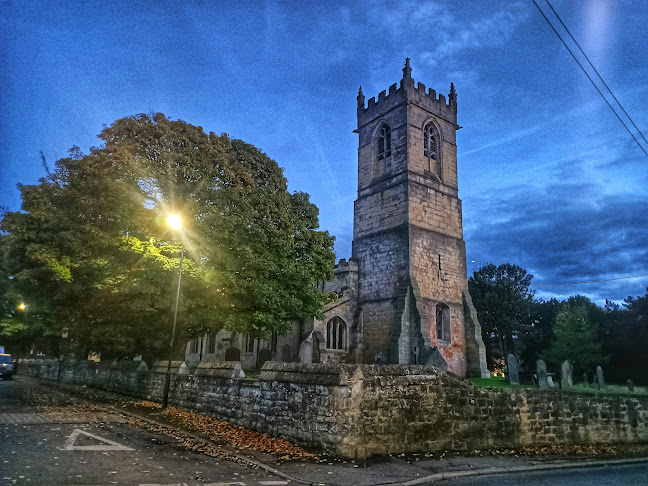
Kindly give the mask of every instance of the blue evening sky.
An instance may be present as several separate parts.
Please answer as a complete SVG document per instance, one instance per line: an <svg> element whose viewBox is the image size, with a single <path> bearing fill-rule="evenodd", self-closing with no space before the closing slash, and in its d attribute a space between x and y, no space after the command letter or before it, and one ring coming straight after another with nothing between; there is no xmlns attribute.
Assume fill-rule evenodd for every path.
<svg viewBox="0 0 648 486"><path fill-rule="evenodd" d="M357 189L356 97L359 84L368 98L401 79L404 59L410 56L414 79L446 95L452 81L457 88L459 108L458 157L469 273L484 262L510 262L528 269L537 284L590 281L648 272L648 159L611 112L530 1L260 1L48 1L0 0L0 204L13 211L21 207L16 183L33 184L45 175L39 155L42 149L50 165L74 144L87 151L104 125L127 115L153 111L255 144L284 167L291 191L307 191L320 209L320 225L336 236L337 258L350 258L354 201ZM629 0L554 0L552 4L643 133L648 133L648 3ZM599 302L645 294L648 277L594 284L535 288L543 298L585 294ZM549 13L545 0L536 0Z"/></svg>

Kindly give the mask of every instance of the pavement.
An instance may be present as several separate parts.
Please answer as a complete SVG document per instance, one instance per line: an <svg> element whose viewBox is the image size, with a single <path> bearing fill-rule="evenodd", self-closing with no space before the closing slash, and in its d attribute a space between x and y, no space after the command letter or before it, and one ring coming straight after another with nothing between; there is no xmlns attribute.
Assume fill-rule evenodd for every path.
<svg viewBox="0 0 648 486"><path fill-rule="evenodd" d="M607 446L569 451L578 455L547 454L547 450L531 451L473 451L472 455L464 452L443 451L426 454L406 454L376 457L364 460L342 460L338 458L322 456L317 459L303 460L286 460L274 455L248 449L242 450L231 444L213 441L204 434L184 427L158 409L135 406L135 399L109 392L25 377L16 377L20 381L24 380L48 388L53 392L67 394L106 408L115 414L120 414L140 425L158 431L168 431L204 444L209 447L221 451L223 456L238 463L261 469L282 479L277 484L293 483L297 484L341 486L381 486L394 485L409 486L431 484L453 479L481 476L577 468L608 467L616 465L648 463L648 445Z"/></svg>

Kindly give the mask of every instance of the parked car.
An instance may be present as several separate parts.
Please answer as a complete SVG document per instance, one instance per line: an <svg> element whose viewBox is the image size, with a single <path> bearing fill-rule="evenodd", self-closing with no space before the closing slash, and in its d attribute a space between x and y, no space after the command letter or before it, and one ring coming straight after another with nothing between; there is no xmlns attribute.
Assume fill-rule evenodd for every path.
<svg viewBox="0 0 648 486"><path fill-rule="evenodd" d="M0 375L3 380L8 380L12 379L13 371L13 366L12 359L10 354L0 354Z"/></svg>

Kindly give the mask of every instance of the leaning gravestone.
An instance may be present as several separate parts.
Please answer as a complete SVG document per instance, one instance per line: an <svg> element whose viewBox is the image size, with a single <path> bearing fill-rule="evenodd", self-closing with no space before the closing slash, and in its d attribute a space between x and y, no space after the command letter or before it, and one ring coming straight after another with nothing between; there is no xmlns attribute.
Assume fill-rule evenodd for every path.
<svg viewBox="0 0 648 486"><path fill-rule="evenodd" d="M428 347L423 349L422 355L423 363L428 366L431 366L447 371L448 367L447 363L436 346L432 347Z"/></svg>
<svg viewBox="0 0 648 486"><path fill-rule="evenodd" d="M566 360L562 363L561 370L561 379L560 384L562 389L568 388L573 386L573 367L570 361Z"/></svg>
<svg viewBox="0 0 648 486"><path fill-rule="evenodd" d="M312 331L300 345L299 353L298 357L301 364L313 364L313 335Z"/></svg>
<svg viewBox="0 0 648 486"><path fill-rule="evenodd" d="M589 387L589 384L588 375L585 371L583 374L583 384L585 387Z"/></svg>
<svg viewBox="0 0 648 486"><path fill-rule="evenodd" d="M508 380L510 384L515 385L520 385L519 372L519 363L517 357L510 353L507 357L506 362L508 370Z"/></svg>
<svg viewBox="0 0 648 486"><path fill-rule="evenodd" d="M536 363L537 385L539 389L547 389L549 386L547 378L547 370L546 363L542 359L538 359Z"/></svg>
<svg viewBox="0 0 648 486"><path fill-rule="evenodd" d="M601 366L597 366L596 369L596 379L597 385L599 389L605 389L604 375Z"/></svg>

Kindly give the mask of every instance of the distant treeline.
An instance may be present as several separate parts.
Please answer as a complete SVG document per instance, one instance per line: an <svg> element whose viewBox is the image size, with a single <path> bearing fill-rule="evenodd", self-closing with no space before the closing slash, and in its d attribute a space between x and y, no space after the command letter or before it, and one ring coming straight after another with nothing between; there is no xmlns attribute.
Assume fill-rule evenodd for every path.
<svg viewBox="0 0 648 486"><path fill-rule="evenodd" d="M622 306L607 300L605 307L598 306L587 297L580 295L573 296L564 301L535 299L535 293L530 287L533 276L517 265L506 263L498 266L487 264L478 269L469 280L469 288L480 320L489 366L496 367L509 352L518 355L524 368L533 369L537 359L543 358L552 370L558 370L561 362L568 358L574 365L574 377L579 380L585 372L591 377L596 365L602 365L610 382L624 383L629 379L648 386L648 287L646 295L626 298Z"/></svg>

